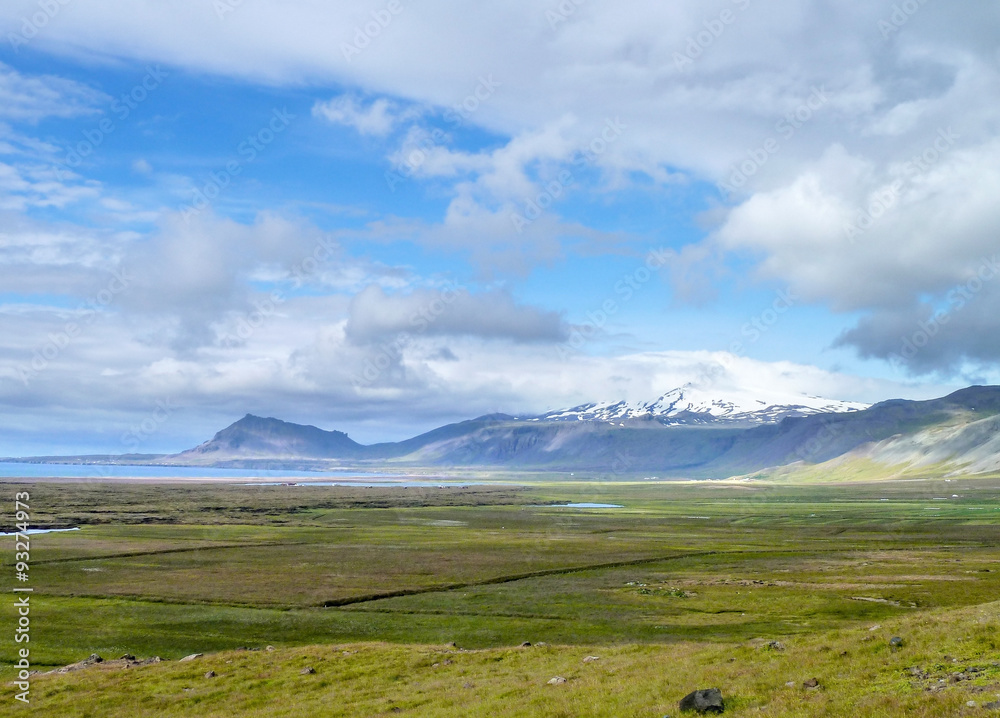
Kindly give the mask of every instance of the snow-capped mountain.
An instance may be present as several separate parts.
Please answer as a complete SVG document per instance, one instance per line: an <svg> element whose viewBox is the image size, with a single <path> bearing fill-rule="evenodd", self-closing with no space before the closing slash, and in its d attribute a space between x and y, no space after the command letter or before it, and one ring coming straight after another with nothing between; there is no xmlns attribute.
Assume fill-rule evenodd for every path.
<svg viewBox="0 0 1000 718"><path fill-rule="evenodd" d="M841 413L864 410L868 404L827 399L815 396L754 389L707 390L690 384L669 391L652 401L633 403L623 401L586 404L569 409L554 411L535 417L532 421L592 421L618 424L636 420L653 420L665 425L725 423L745 425L775 423L786 417L801 416L823 413Z"/></svg>

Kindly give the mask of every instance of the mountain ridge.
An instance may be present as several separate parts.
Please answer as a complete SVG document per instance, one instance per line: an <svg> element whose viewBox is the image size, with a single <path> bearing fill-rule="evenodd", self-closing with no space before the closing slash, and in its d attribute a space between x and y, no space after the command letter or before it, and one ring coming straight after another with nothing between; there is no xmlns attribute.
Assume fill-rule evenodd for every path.
<svg viewBox="0 0 1000 718"><path fill-rule="evenodd" d="M458 467L527 470L584 470L619 476L650 472L673 477L721 478L794 465L821 465L854 452L861 457L870 445L875 459L904 461L909 457L919 464L918 452L927 453L928 431L953 424L963 426L1000 413L1000 387L969 387L943 398L925 401L891 400L844 412L825 411L813 406L814 412L751 425L697 420L687 423L662 423L635 417L626 423L597 420L559 420L491 414L440 427L405 441L360 445L343 434L248 415L197 448L167 458L168 463L265 459L325 459L333 462L423 467ZM993 466L991 437L983 429L953 440L954 456L936 453L937 460L959 461L969 453L969 466ZM908 454L905 444L886 444L901 437L916 437ZM311 446L311 453L290 451L290 446ZM297 445L287 436L300 430L303 435Z"/></svg>
<svg viewBox="0 0 1000 718"><path fill-rule="evenodd" d="M803 416L821 413L844 413L869 408L868 404L827 399L812 395L781 392L729 388L724 392L712 391L691 382L669 391L650 401L630 403L626 401L589 403L567 409L551 411L529 420L536 421L601 421L611 423L635 420L652 420L665 425L706 424L758 425L776 422L786 417Z"/></svg>
<svg viewBox="0 0 1000 718"><path fill-rule="evenodd" d="M688 423L664 423L642 416L623 421L583 420L548 420L495 413L445 425L403 441L364 445L350 439L346 433L247 414L200 445L177 454L127 461L135 465L187 466L319 470L348 467L369 470L423 470L468 469L498 471L578 472L596 478L720 478L752 476L832 481L838 477L863 475L875 478L1000 472L1000 386L973 386L927 401L894 399L846 412L823 411L817 406L812 413L752 424L696 419ZM123 456L94 462L77 457L81 463L122 463Z"/></svg>

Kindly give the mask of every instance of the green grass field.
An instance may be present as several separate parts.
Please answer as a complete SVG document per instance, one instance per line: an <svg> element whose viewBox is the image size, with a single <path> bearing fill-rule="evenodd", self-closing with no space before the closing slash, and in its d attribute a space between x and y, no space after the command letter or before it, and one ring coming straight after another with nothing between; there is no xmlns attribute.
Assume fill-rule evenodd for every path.
<svg viewBox="0 0 1000 718"><path fill-rule="evenodd" d="M143 667L100 666L70 673L32 676L31 706L15 705L12 685L0 702L0 715L91 716L283 715L356 716L659 716L676 714L678 700L691 689L718 686L727 698L727 715L802 716L932 716L982 713L981 704L1000 699L1000 561L1000 478L793 486L755 482L615 483L557 482L534 479L525 485L436 489L39 483L4 483L6 494L29 490L35 525L84 527L82 531L34 536L31 543L31 656L34 669L47 671L98 653L105 658L161 656L165 662ZM12 638L0 643L0 678L15 677L14 601L0 602L0 618ZM13 537L6 537L0 586L9 597L15 584ZM550 504L581 501L620 504L620 509L573 509ZM207 655L188 664L174 661L195 652ZM801 682L814 676L821 687L804 690ZM892 635L904 637L903 648L889 648Z"/></svg>

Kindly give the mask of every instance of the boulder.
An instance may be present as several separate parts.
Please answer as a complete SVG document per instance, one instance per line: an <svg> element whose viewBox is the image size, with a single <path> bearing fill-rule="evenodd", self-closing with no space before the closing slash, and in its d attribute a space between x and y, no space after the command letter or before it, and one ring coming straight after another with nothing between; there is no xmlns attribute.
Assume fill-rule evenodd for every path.
<svg viewBox="0 0 1000 718"><path fill-rule="evenodd" d="M894 648L899 648L903 646L904 642L902 638L898 636L890 638L889 645Z"/></svg>
<svg viewBox="0 0 1000 718"><path fill-rule="evenodd" d="M316 673L315 669L307 666L300 671L300 675L311 675Z"/></svg>
<svg viewBox="0 0 1000 718"><path fill-rule="evenodd" d="M681 711L694 711L700 714L712 713L716 714L720 714L724 712L724 703L721 691L715 687L708 689L703 689L694 691L683 698L680 702L679 707Z"/></svg>
<svg viewBox="0 0 1000 718"><path fill-rule="evenodd" d="M201 653L194 653L196 654L191 654L180 659L178 662L189 662L197 659L205 655Z"/></svg>
<svg viewBox="0 0 1000 718"><path fill-rule="evenodd" d="M213 670L209 670L211 671L206 672L204 677L207 678L212 678L216 677L217 673Z"/></svg>
<svg viewBox="0 0 1000 718"><path fill-rule="evenodd" d="M818 688L820 684L818 678L812 678L803 682L803 687L809 689Z"/></svg>
<svg viewBox="0 0 1000 718"><path fill-rule="evenodd" d="M554 677L547 682L550 685L559 685L567 683L567 679L563 677L558 676Z"/></svg>

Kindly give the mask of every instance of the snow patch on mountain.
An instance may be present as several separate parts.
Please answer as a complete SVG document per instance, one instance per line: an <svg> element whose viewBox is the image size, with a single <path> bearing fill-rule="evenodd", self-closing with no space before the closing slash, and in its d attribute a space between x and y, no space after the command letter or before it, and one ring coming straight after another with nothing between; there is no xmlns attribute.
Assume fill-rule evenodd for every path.
<svg viewBox="0 0 1000 718"><path fill-rule="evenodd" d="M667 392L652 401L638 402L622 401L584 404L573 408L549 412L531 419L535 421L591 421L613 423L640 420L653 420L666 425L722 423L731 424L760 424L775 423L786 417L828 413L842 413L862 410L870 406L862 403L833 400L805 394L797 394L773 390L730 388L725 390L700 388L692 383Z"/></svg>

